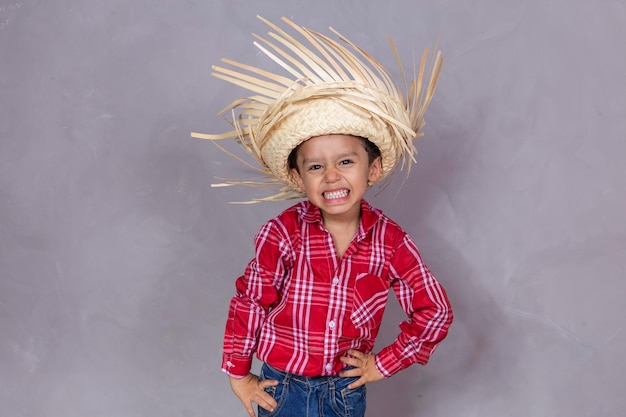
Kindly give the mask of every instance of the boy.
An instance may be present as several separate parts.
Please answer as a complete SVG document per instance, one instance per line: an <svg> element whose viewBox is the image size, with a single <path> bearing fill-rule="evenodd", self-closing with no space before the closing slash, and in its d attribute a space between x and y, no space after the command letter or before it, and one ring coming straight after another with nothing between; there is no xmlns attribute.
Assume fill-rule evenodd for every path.
<svg viewBox="0 0 626 417"><path fill-rule="evenodd" d="M257 403L259 416L363 416L365 412L365 384L386 378L416 362L424 364L447 333L453 315L445 292L422 261L414 242L397 224L362 199L368 188L386 178L401 161L410 163L415 151L411 142L423 124L423 114L433 93L442 60L436 55L429 84L422 92L423 60L418 81L412 85L406 104L382 67L343 38L352 51L326 37L282 19L309 41L320 56L274 25L265 21L278 32L269 35L297 55L292 57L271 42L258 38L284 59L256 45L295 77L296 81L228 60L230 64L271 80L264 80L228 69L216 68L217 76L258 93L229 107L241 113L233 119L237 129L222 135L191 135L214 140L235 137L255 157L268 177L287 186L269 200L283 199L304 194L307 199L289 208L263 226L255 237L256 255L236 283L237 291L230 304L224 339L223 369L229 376L232 389L253 417L253 403ZM372 353L390 288L394 290L407 317L396 340L376 354ZM254 353L263 363L260 377L249 372ZM351 51L361 52L366 64Z"/></svg>

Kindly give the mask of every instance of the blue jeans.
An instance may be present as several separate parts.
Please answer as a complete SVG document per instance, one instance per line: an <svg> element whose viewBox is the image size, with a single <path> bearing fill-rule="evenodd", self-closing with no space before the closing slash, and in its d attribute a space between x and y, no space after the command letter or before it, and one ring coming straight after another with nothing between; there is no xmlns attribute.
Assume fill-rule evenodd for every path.
<svg viewBox="0 0 626 417"><path fill-rule="evenodd" d="M275 399L278 405L272 413L258 406L258 417L364 417L366 405L366 390L365 385L355 389L349 389L347 386L358 378L354 377L344 378L338 376L306 377L283 372L276 369L264 363L260 373L260 380L269 379L280 381L277 386L265 388L267 392Z"/></svg>

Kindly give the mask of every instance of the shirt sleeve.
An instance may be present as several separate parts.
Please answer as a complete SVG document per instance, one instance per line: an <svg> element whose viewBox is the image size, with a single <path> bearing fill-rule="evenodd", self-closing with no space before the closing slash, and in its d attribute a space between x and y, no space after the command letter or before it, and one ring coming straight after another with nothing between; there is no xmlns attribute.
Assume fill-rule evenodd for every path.
<svg viewBox="0 0 626 417"><path fill-rule="evenodd" d="M258 233L255 238L255 258L249 262L243 275L236 280L236 294L231 300L229 307L225 331L223 347L222 370L232 377L239 378L245 377L251 369L252 359L257 346L261 328L265 321L269 309L279 301L280 295L280 286L285 269L281 253L281 237L278 229L273 222L268 222Z"/></svg>
<svg viewBox="0 0 626 417"><path fill-rule="evenodd" d="M376 367L384 377L389 377L415 363L426 364L438 345L446 336L453 319L453 314L446 292L423 262L419 251L409 236L405 234L403 239L391 259L390 271L393 289L403 310L407 315L408 319L400 324L400 333L394 342L380 351L376 356Z"/></svg>

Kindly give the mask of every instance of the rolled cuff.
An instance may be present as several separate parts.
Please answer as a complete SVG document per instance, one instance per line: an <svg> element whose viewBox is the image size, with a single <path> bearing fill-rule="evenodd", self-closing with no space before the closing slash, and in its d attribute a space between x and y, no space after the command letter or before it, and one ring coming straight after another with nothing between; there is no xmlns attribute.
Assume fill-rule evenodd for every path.
<svg viewBox="0 0 626 417"><path fill-rule="evenodd" d="M234 378L242 378L248 375L251 369L252 363L252 357L237 357L233 355L224 355L222 362L222 369L225 373Z"/></svg>
<svg viewBox="0 0 626 417"><path fill-rule="evenodd" d="M428 362L430 355L420 352L414 355L401 357L400 355L395 352L393 345L383 348L375 357L375 363L378 371L386 378L390 377L400 371L405 369L414 363L418 363L424 365Z"/></svg>

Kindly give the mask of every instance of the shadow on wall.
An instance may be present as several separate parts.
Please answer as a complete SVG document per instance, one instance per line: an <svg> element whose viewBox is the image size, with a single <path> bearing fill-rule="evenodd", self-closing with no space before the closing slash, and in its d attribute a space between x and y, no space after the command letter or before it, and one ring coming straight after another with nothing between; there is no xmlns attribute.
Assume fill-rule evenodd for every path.
<svg viewBox="0 0 626 417"><path fill-rule="evenodd" d="M450 203L443 201L459 187L472 161L466 150L476 139L480 132L467 132L467 128L451 121L427 140L418 144L423 155L411 176L393 202L393 209L389 209L390 215L413 237L421 251L425 262L446 289L453 309L455 318L448 335L426 366L415 365L389 379L373 384L368 392L368 414L373 416L391 414L400 417L409 417L435 415L447 415L448 404L457 404L468 397L468 404L475 404L476 400L469 401L470 396L483 395L488 398L494 390L493 384L498 384L496 391L502 392L502 381L510 381L511 386L519 382L506 377L489 377L516 368L521 344L515 342L517 335L500 303L493 299L488 288L484 288L484 271L472 269L464 254L457 248L464 247L444 236L441 231L445 226L431 228L428 224L431 215L440 221L442 214L436 212ZM407 319L392 292L375 351L391 343L399 333L398 324ZM495 348L502 339L507 340L505 350ZM383 193L395 197L394 192L387 190ZM471 219L457 219L460 224ZM445 120L454 120L449 113ZM441 125L435 121L433 125Z"/></svg>
<svg viewBox="0 0 626 417"><path fill-rule="evenodd" d="M430 242L445 251L447 258L455 260L448 266L444 265L437 267L437 273L448 278L441 280L447 291L455 314L455 318L448 335L426 366L415 365L389 379L376 383L368 392L368 414L375 416L391 412L397 417L409 417L435 415L445 415L446 403L456 404L464 398L482 393L486 398L494 390L492 386L497 381L502 392L502 381L509 378L489 378L490 375L500 374L516 367L519 356L518 348L523 344L514 342L516 335L500 305L482 288L479 280L475 279L463 260L463 256L442 241ZM376 350L394 340L398 332L397 324L406 319L392 292ZM495 351L494 345L500 346L500 339L508 339L507 345L511 349ZM520 382L511 379L511 386ZM466 271L466 275L459 275L458 271Z"/></svg>

